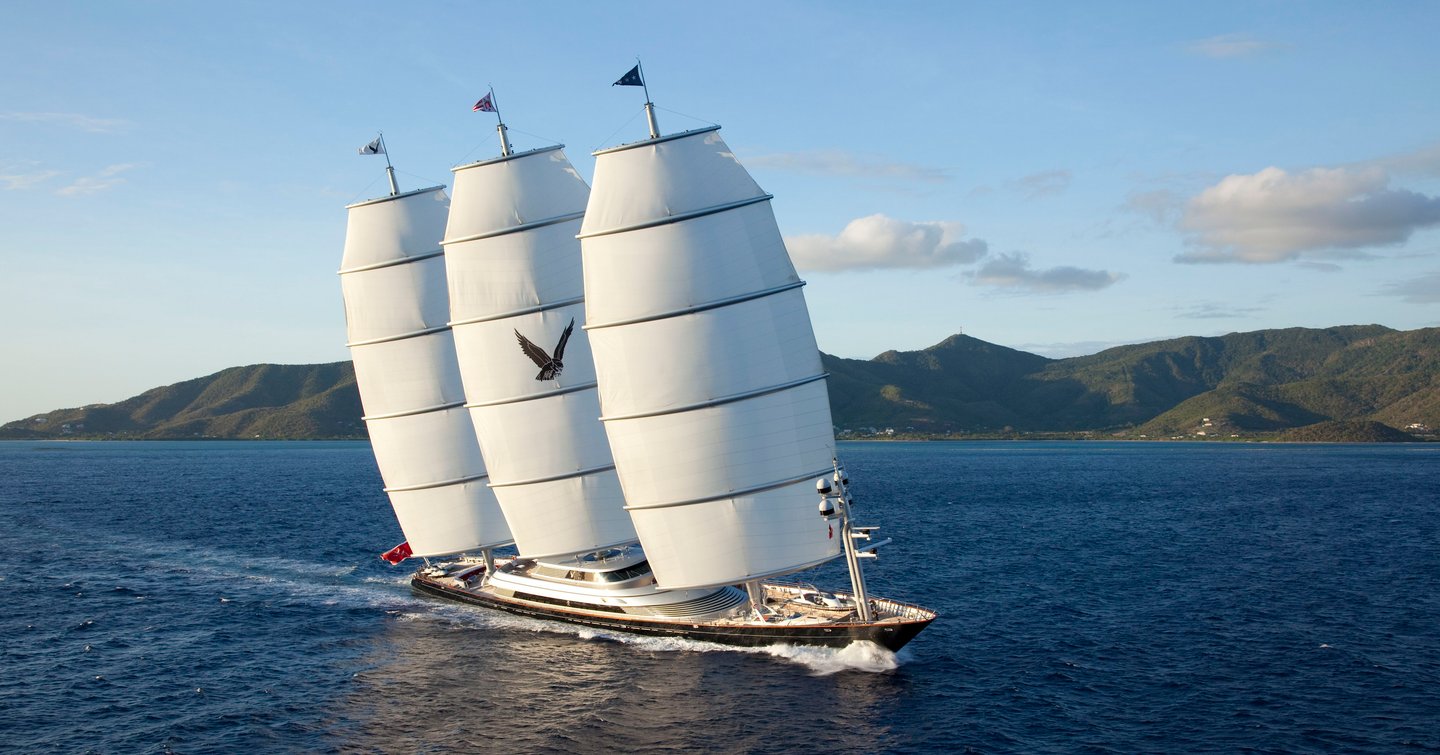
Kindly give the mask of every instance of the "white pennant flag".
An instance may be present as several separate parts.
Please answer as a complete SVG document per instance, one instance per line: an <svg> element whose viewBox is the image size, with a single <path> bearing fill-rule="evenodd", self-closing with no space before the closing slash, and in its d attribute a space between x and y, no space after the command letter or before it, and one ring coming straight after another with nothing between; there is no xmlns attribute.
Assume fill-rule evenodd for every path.
<svg viewBox="0 0 1440 755"><path fill-rule="evenodd" d="M386 154L380 138L376 139L358 149L358 153L362 155Z"/></svg>

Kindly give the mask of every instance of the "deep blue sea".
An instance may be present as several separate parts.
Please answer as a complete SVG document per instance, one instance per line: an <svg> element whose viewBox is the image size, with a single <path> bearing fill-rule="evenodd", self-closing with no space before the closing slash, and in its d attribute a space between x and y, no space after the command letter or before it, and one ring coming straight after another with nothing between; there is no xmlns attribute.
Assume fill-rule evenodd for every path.
<svg viewBox="0 0 1440 755"><path fill-rule="evenodd" d="M896 539L868 569L871 592L935 607L942 617L897 656L870 648L734 650L686 642L599 635L418 597L407 588L408 570L388 567L376 555L401 541L366 443L194 442L0 442L0 671L0 739L19 752L175 753L308 752L980 752L984 753L1293 752L1408 752L1440 750L1440 445L1308 445L1072 442L842 443L858 502L857 519ZM814 580L841 588L843 573L832 564Z"/></svg>

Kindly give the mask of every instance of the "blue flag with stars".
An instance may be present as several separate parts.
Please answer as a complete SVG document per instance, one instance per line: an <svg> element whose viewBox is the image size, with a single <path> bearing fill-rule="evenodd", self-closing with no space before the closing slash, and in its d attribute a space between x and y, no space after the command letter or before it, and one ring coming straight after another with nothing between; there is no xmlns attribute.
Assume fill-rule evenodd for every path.
<svg viewBox="0 0 1440 755"><path fill-rule="evenodd" d="M640 71L638 64L611 85L613 86L644 86Z"/></svg>

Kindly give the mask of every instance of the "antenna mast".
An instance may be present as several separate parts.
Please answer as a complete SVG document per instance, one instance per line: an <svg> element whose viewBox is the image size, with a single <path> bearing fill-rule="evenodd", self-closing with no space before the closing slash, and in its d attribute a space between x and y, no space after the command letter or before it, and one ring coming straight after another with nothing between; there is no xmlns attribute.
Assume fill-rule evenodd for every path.
<svg viewBox="0 0 1440 755"><path fill-rule="evenodd" d="M398 185L393 167L389 157L388 149L383 139L383 132L380 132L379 137L381 145L381 152L385 155L387 163L387 176L389 183L391 196L399 195Z"/></svg>
<svg viewBox="0 0 1440 755"><path fill-rule="evenodd" d="M510 156L512 153L512 149L508 140L507 129L500 114L498 106L498 101L494 94L493 85L489 87L489 99L492 106L497 117L497 131L500 142L502 156Z"/></svg>
<svg viewBox="0 0 1440 755"><path fill-rule="evenodd" d="M650 138L654 139L660 136L657 120L655 114L653 102L651 102L640 59L637 56L637 69L639 73L641 84L646 96L645 109L649 131Z"/></svg>

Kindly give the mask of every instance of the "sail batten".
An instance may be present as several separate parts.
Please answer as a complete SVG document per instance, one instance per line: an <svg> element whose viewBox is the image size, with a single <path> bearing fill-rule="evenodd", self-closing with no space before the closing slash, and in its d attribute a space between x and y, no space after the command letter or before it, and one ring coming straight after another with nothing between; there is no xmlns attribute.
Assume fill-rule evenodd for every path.
<svg viewBox="0 0 1440 755"><path fill-rule="evenodd" d="M447 403L394 412L388 414L372 415L368 415L362 416L362 420L367 422L371 421L389 419L441 411L454 408L458 406L463 407L463 402L449 402Z"/></svg>
<svg viewBox="0 0 1440 755"><path fill-rule="evenodd" d="M767 194L757 186L713 127L596 152L595 185L581 230L587 307L595 324L589 326L606 429L632 518L660 585L674 589L729 584L805 569L839 555L839 541L815 509L812 479L833 469L834 439L823 370L798 277L781 240Z"/></svg>
<svg viewBox="0 0 1440 755"><path fill-rule="evenodd" d="M589 190L559 147L524 152L455 168L455 197L444 239L450 294L450 322L454 331L466 401L492 476L489 482L510 525L522 557L552 557L586 552L636 541L603 428L590 344L583 328L586 318L579 244L576 238Z"/></svg>
<svg viewBox="0 0 1440 755"><path fill-rule="evenodd" d="M822 373L774 386L768 386L737 394L719 397L691 404L626 415L600 417L602 422L611 422L660 416L680 413L717 406L788 390L828 378L829 373Z"/></svg>
<svg viewBox="0 0 1440 755"><path fill-rule="evenodd" d="M805 286L804 281L795 281L769 289L738 295L720 300L632 318L623 320L586 325L586 330L595 330L619 326L637 324L720 308L782 293Z"/></svg>
<svg viewBox="0 0 1440 755"><path fill-rule="evenodd" d="M462 237L443 240L442 244L447 245L501 236L581 219L584 211L581 211L504 228L481 232Z"/></svg>
<svg viewBox="0 0 1440 755"><path fill-rule="evenodd" d="M584 302L583 296L526 307L509 311L478 316L459 321L451 321L450 326L466 325L510 318L567 307Z"/></svg>
<svg viewBox="0 0 1440 755"><path fill-rule="evenodd" d="M435 251L443 232L449 201L441 186L350 205L340 278L346 310L347 336L371 444L396 517L414 556L440 556L505 544L513 538L493 494L484 483L487 473L464 402L452 331L446 323L448 301L442 252Z"/></svg>
<svg viewBox="0 0 1440 755"><path fill-rule="evenodd" d="M397 492L404 492L457 485L465 483L487 479L488 475L481 474L429 483L414 485L403 487L388 487L384 488L384 492L390 493Z"/></svg>
<svg viewBox="0 0 1440 755"><path fill-rule="evenodd" d="M772 195L768 194L713 206L665 216L660 218L636 222L626 226L584 232L579 236L582 240L597 237L643 229L692 219L722 212L773 199Z"/></svg>

